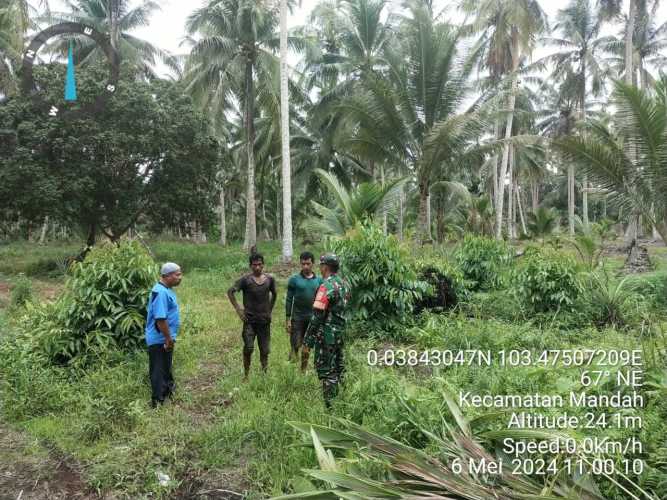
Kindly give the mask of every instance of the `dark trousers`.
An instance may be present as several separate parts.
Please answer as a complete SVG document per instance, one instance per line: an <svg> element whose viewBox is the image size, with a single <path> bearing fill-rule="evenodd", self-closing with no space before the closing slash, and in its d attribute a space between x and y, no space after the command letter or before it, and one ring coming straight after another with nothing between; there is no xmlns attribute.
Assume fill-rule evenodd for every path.
<svg viewBox="0 0 667 500"><path fill-rule="evenodd" d="M268 357L270 350L270 323L266 322L265 323L245 322L243 326L242 337L244 346L243 349L244 354L251 355L254 350L255 339L257 339L257 343L259 347L261 357Z"/></svg>
<svg viewBox="0 0 667 500"><path fill-rule="evenodd" d="M292 328L290 338L291 348L294 353L298 352L303 344L303 340L309 324L311 319L292 319Z"/></svg>
<svg viewBox="0 0 667 500"><path fill-rule="evenodd" d="M148 346L149 366L149 374L152 391L152 400L154 403L158 402L162 403L173 392L175 385L172 373L173 347L170 351L164 350L164 345L160 344Z"/></svg>

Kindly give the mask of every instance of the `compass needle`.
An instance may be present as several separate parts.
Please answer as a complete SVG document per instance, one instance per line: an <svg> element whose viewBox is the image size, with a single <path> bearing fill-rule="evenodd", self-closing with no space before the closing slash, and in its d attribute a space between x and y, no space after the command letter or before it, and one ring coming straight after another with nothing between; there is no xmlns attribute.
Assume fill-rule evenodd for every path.
<svg viewBox="0 0 667 500"><path fill-rule="evenodd" d="M73 42L70 40L68 51L68 61L66 81L65 92L65 101L77 101L77 96L76 81L74 68L73 57L73 50L72 48Z"/></svg>

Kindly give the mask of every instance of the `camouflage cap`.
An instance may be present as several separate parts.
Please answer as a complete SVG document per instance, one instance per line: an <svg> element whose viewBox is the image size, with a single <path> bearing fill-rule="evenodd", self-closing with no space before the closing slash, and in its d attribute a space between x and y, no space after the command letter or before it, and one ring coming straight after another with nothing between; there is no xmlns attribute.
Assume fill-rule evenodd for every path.
<svg viewBox="0 0 667 500"><path fill-rule="evenodd" d="M338 266L340 263L339 258L336 254L332 253L325 253L327 254L323 254L320 258L320 264L333 265Z"/></svg>

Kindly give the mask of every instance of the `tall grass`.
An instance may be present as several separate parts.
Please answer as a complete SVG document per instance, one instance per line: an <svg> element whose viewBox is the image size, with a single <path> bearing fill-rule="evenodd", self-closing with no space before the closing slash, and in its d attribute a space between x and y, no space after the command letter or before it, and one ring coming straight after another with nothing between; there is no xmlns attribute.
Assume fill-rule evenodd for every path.
<svg viewBox="0 0 667 500"><path fill-rule="evenodd" d="M304 447L298 433L286 422L295 421L332 425L332 417L341 417L419 448L430 445L422 430L442 426L442 388L498 393L563 392L575 386L578 372L564 368L454 366L449 368L433 366L382 368L368 366L367 350L389 346L347 338L348 371L345 385L330 414L325 411L318 382L311 367L305 377L287 359L289 346L283 318L286 279L278 277L279 300L274 313L269 374L260 375L256 352L250 382L242 385L240 324L225 295L233 279L248 268L246 253L238 246L222 248L215 244L199 245L160 241L149 243L159 261L176 261L184 267L185 277L178 293L184 324L175 352L174 367L178 386L176 400L155 411L149 409L150 390L147 380L147 355L141 351L124 356L110 355L85 372L74 372L47 367L9 347L2 332L6 314L0 309L0 410L2 417L84 464L86 480L95 487L122 498L164 498L193 495L202 490L219 488L248 493L248 499L258 499L295 491L303 476L301 469L314 467L317 459L311 447ZM472 296L470 305L451 315L423 315L418 326L406 331L404 344L389 347L423 349L527 349L532 351L570 347L639 348L642 343L637 331L600 330L593 328L539 328L508 312L501 320L488 313L474 317L476 296ZM663 401L651 401L649 407L639 410L647 423L638 435L646 443L667 443L667 408ZM280 265L280 250L277 243L259 244L269 268ZM605 494L612 500L625 499L624 494L606 485ZM156 473L168 474L172 482L161 487ZM618 430L602 432L615 438L629 432ZM467 410L468 418L484 414L481 409ZM22 262L33 260L33 255L11 257ZM661 367L662 353L656 353L654 367ZM500 426L500 420L491 420L489 426ZM507 308L517 305L506 301Z"/></svg>

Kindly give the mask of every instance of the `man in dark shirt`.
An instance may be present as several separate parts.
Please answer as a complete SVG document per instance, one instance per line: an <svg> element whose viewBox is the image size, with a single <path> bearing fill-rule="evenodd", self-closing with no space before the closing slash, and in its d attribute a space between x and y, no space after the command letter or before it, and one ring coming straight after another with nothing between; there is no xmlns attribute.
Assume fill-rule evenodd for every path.
<svg viewBox="0 0 667 500"><path fill-rule="evenodd" d="M271 314L277 298L275 281L273 277L263 272L264 262L263 255L254 252L249 259L251 273L242 276L227 292L229 298L243 324L242 337L244 345L243 350L244 381L247 381L250 369L252 353L254 349L255 337L260 351L260 360L263 371L266 372L268 365L268 357L270 350L270 330ZM243 308L236 302L235 294L238 290L243 292Z"/></svg>
<svg viewBox="0 0 667 500"><path fill-rule="evenodd" d="M312 313L312 307L316 293L322 281L313 271L314 255L310 252L303 252L300 256L301 272L290 277L287 287L286 306L286 330L290 338L291 347L289 359L297 360ZM307 357L304 362L303 370L307 364Z"/></svg>

